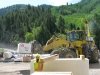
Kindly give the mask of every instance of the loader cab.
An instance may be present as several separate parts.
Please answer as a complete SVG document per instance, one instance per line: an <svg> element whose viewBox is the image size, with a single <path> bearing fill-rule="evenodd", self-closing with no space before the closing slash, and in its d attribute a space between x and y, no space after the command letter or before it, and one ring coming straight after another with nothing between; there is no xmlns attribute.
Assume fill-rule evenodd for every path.
<svg viewBox="0 0 100 75"><path fill-rule="evenodd" d="M79 41L85 40L85 36L86 36L84 31L82 30L76 30L68 32L67 33L67 40L72 41L76 41L81 40Z"/></svg>

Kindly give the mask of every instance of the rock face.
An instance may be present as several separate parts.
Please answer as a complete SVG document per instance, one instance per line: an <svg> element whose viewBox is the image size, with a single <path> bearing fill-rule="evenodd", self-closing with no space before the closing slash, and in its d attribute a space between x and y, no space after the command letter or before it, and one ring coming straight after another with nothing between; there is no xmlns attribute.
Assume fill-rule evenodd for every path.
<svg viewBox="0 0 100 75"><path fill-rule="evenodd" d="M43 52L43 50L42 46L38 41L34 40L30 42L32 45L32 53L35 53L33 54L37 53L42 54Z"/></svg>

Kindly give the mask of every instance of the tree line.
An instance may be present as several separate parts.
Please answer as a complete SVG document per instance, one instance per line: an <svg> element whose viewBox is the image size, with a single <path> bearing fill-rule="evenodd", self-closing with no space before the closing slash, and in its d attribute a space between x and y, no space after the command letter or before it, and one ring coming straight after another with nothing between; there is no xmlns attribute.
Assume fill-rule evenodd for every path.
<svg viewBox="0 0 100 75"><path fill-rule="evenodd" d="M21 10L17 10L15 11L2 16L0 16L0 41L3 42L9 43L16 44L19 42L28 42L34 40L38 40L40 43L45 44L46 42L53 34L58 33L64 33L65 31L65 21L63 17L61 16L59 16L58 20L53 14L52 16L51 9L49 7L45 9L44 7L39 7L41 6L36 7L28 5L26 9Z"/></svg>
<svg viewBox="0 0 100 75"><path fill-rule="evenodd" d="M94 12L94 10L93 6L97 7L94 5L98 4L99 0L94 0L96 1L91 0L90 1L92 1L92 4L91 2L89 3L89 0L82 0L83 2L78 3L73 5L62 6L58 7L46 6L45 5L34 7L29 5L24 7L26 8L22 9L18 9L4 15L0 16L0 42L4 42L8 43L17 44L20 42L29 42L33 40L35 40L39 41L42 45L45 44L48 39L50 39L51 36L57 33L61 33L62 34L66 33L67 30L74 30L84 29L84 25L80 24L82 26L78 26L79 21L76 25L76 23L72 23L68 22L71 20L73 20L73 17L80 17L82 16L82 20L84 17L82 15L86 15L90 13L90 15L92 15L95 17L91 17L94 19L90 19L90 23L91 21L94 27L93 31L96 43L99 48L100 48L100 38L99 34L100 30L100 14L98 14L99 11L97 12L97 14L95 10L95 14L91 12ZM73 15L70 20L68 21L67 21L66 17L68 17L72 16ZM88 6L88 2L90 7L85 7L84 4L87 3L86 6ZM80 16L78 15L77 14L81 14ZM87 9L86 11L83 9ZM77 21L76 18L75 21ZM76 13L76 16L75 15Z"/></svg>

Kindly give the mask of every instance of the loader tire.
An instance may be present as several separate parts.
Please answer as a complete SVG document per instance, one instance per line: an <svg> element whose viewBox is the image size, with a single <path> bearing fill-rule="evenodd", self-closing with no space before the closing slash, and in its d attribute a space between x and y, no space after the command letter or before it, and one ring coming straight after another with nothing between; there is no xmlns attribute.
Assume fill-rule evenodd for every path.
<svg viewBox="0 0 100 75"><path fill-rule="evenodd" d="M67 50L65 58L77 58L77 56L76 52L75 52L72 50Z"/></svg>
<svg viewBox="0 0 100 75"><path fill-rule="evenodd" d="M95 48L91 53L91 58L90 62L93 63L97 63L99 60L99 52L97 48Z"/></svg>
<svg viewBox="0 0 100 75"><path fill-rule="evenodd" d="M65 48L66 47L61 47L63 48L59 48L52 51L51 54L59 54L59 58L76 58L77 56L75 52L73 50Z"/></svg>

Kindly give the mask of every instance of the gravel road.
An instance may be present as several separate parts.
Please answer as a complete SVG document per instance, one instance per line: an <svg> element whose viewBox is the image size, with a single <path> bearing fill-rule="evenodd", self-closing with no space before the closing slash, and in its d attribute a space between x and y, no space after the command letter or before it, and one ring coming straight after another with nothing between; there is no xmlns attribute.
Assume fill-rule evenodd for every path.
<svg viewBox="0 0 100 75"><path fill-rule="evenodd" d="M0 75L30 75L30 63L26 63L18 62L4 62L6 63L0 62Z"/></svg>
<svg viewBox="0 0 100 75"><path fill-rule="evenodd" d="M89 75L100 75L100 61L99 59L99 63L91 64L90 63Z"/></svg>

